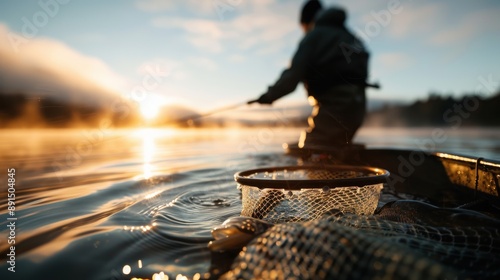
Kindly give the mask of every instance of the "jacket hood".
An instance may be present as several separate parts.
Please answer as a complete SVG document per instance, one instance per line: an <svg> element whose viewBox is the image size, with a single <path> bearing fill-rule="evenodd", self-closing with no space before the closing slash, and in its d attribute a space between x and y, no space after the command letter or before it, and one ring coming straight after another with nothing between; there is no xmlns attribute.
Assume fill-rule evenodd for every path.
<svg viewBox="0 0 500 280"><path fill-rule="evenodd" d="M344 23L346 19L346 13L343 9L339 8L330 8L320 11L317 16L315 21L315 25L319 25L326 26L324 25L333 26L344 26Z"/></svg>

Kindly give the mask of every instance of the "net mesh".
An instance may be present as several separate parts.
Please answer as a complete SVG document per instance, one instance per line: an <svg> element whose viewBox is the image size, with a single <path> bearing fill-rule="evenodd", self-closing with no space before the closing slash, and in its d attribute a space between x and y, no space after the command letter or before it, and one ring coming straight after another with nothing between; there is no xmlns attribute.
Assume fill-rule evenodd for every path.
<svg viewBox="0 0 500 280"><path fill-rule="evenodd" d="M290 190L286 188L286 180L329 180L367 177L378 174L355 170L313 169L300 169L291 171L283 170L278 170L270 172L259 172L248 176L247 178L261 179L282 180L284 184L283 188L262 188L246 185L240 185L242 193L242 216L247 216L265 220L274 223L296 222L319 219L327 212L335 210L360 215L372 215L377 206L383 184L374 184L362 186L346 186L331 188L326 184L321 187L308 187L306 181L305 186L298 190Z"/></svg>

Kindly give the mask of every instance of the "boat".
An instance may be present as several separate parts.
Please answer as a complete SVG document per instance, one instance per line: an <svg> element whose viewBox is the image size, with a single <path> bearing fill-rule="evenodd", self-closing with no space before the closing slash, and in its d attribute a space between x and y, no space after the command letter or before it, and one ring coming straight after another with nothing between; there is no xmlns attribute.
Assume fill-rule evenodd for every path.
<svg viewBox="0 0 500 280"><path fill-rule="evenodd" d="M440 152L431 152L420 150L388 149L368 149L362 144L355 144L338 147L317 146L309 149L299 148L297 143L282 145L287 154L311 161L316 162L320 161L353 165L361 165L374 166L388 170L390 174L386 185L399 193L405 193L426 198L435 205L443 207L454 207L475 200L485 200L500 207L500 161L494 160Z"/></svg>
<svg viewBox="0 0 500 280"><path fill-rule="evenodd" d="M387 271L387 277L403 279L498 279L500 272L498 268L500 205L500 161L447 153L416 150L367 148L361 144L332 147L318 146L304 150L294 143L282 145L286 153L299 158L298 165L317 165L370 166L390 171L384 190L401 196L400 205L418 205L423 202L426 210L420 215L413 208L402 217L420 216L433 223L407 223L405 218L384 224L383 219L378 219L380 213L399 203L394 201L388 202L371 215L364 216L334 212L332 216L293 225L279 224L266 231L241 251L237 251L232 256L236 258L231 267L226 262L223 270L219 263L214 271L228 271L228 279L248 279L272 274L299 277L306 279L331 279L328 275L341 276L347 279L380 279L370 273ZM243 225L247 228L260 228L245 217ZM431 258L417 261L416 257L421 253ZM387 260L391 269L379 268ZM425 270L425 261L438 260L439 266L431 261ZM312 258L310 252L329 258ZM396 267L401 268L401 274L391 274ZM399 211L396 207L392 215L399 219ZM461 219L464 223L461 227L454 223ZM396 262L407 256L409 261ZM278 196L268 191L266 195ZM224 233L228 232L226 227L222 226ZM402 248L400 244L412 244ZM449 215L440 217L440 212ZM364 261L368 262L367 266L361 265ZM372 266L368 260L375 260ZM338 264L337 269L331 268Z"/></svg>

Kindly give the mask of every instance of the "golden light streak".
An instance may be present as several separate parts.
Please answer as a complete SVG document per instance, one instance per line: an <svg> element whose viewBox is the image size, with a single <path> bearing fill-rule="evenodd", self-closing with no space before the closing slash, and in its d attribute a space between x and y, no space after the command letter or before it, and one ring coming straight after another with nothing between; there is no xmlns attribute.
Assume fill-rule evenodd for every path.
<svg viewBox="0 0 500 280"><path fill-rule="evenodd" d="M153 171L153 167L151 164L154 155L156 151L156 147L154 139L154 133L152 130L148 129L144 129L142 132L143 140L143 175L145 179L149 179L152 175Z"/></svg>

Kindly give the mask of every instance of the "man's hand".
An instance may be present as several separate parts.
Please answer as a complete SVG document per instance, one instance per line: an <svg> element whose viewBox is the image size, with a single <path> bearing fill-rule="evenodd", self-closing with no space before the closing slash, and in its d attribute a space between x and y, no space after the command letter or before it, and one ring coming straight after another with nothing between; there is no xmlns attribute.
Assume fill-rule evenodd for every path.
<svg viewBox="0 0 500 280"><path fill-rule="evenodd" d="M273 99L267 96L267 94L265 94L261 95L257 100L254 101L260 104L262 104L271 105L274 101Z"/></svg>

